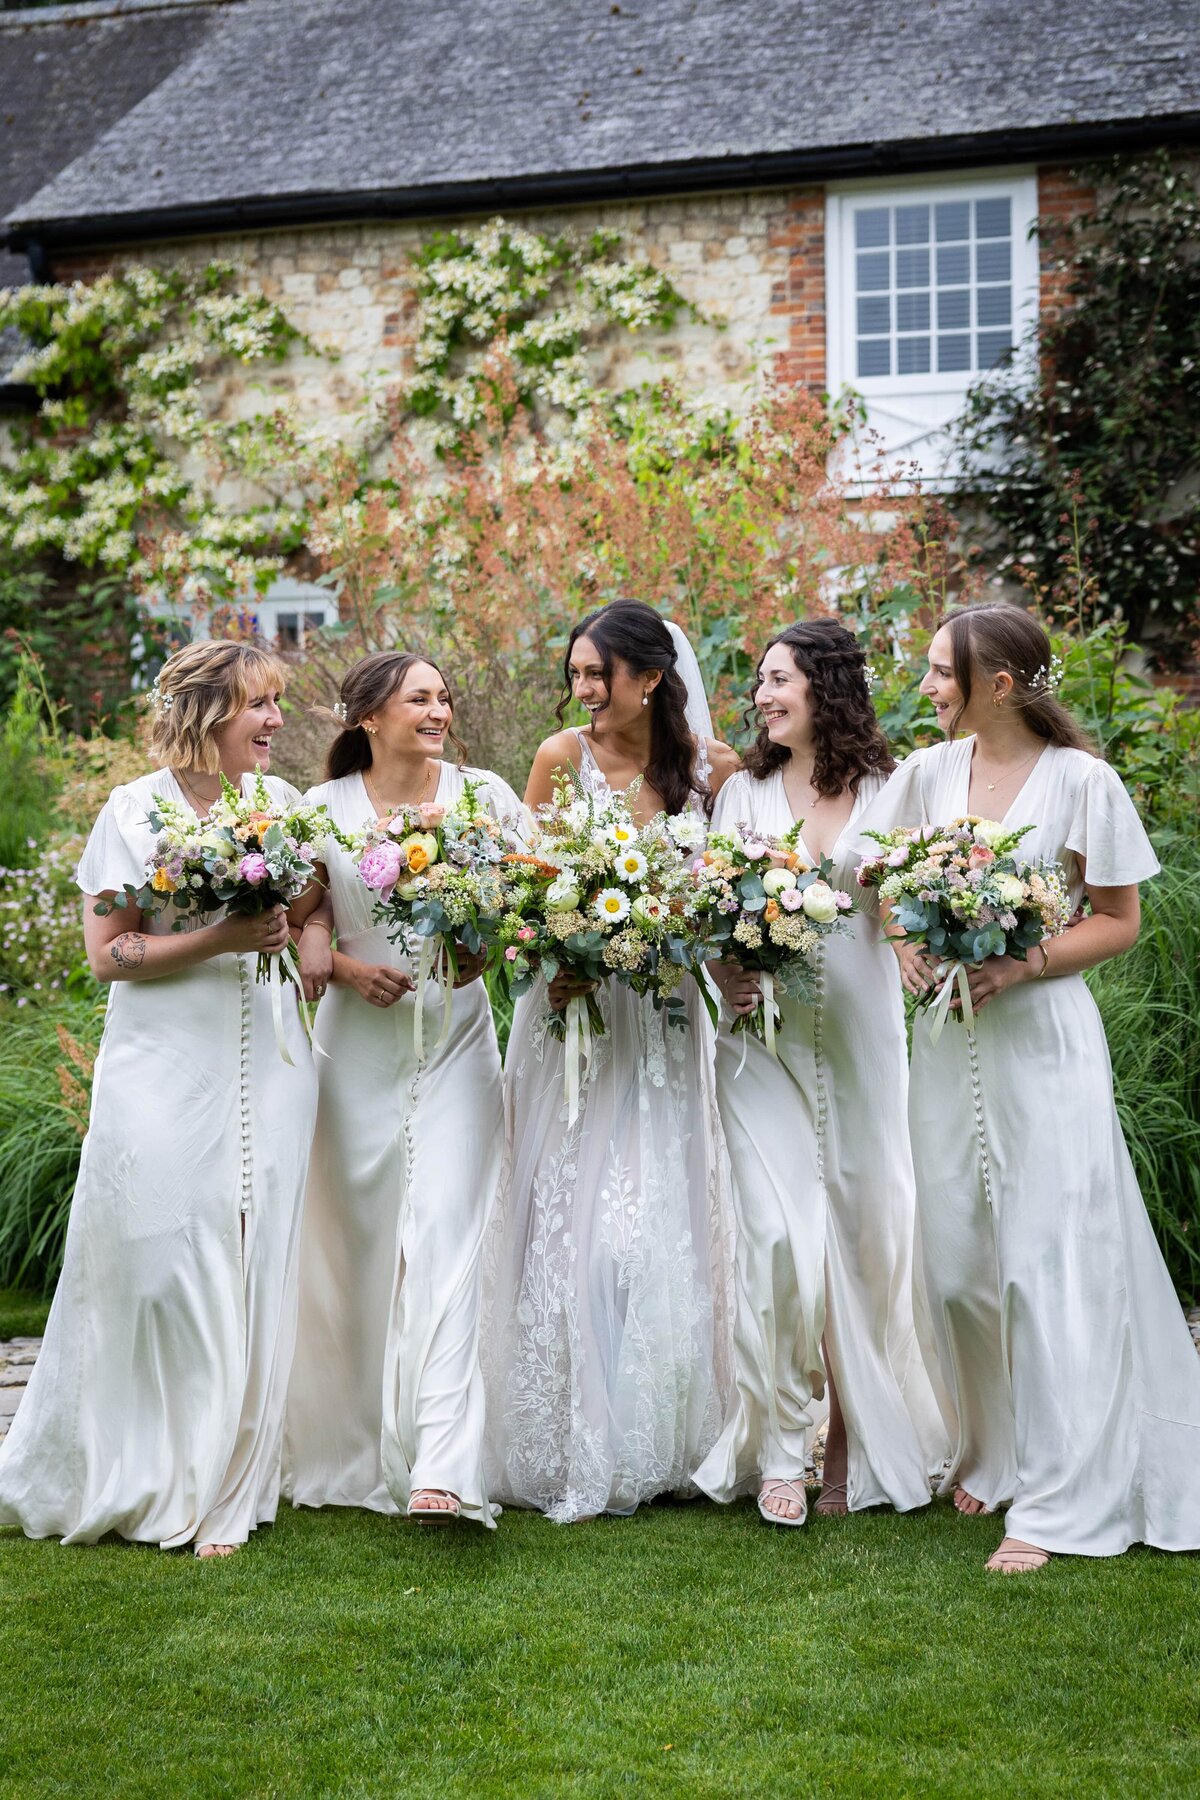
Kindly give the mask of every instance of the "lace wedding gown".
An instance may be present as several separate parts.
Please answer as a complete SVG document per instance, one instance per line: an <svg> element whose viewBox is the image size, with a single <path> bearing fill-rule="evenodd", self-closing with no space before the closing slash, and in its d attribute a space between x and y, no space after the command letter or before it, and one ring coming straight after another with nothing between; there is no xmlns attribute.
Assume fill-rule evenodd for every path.
<svg viewBox="0 0 1200 1800"><path fill-rule="evenodd" d="M1200 1548L1200 1364L1146 1212L1117 1115L1104 1024L1081 974L1037 980L1004 991L975 1017L973 1056L967 1029L952 1017L934 1045L927 1013L914 1025L910 1120L929 1293L942 1364L957 1406L959 1436L944 1490L958 1483L991 1507L1008 1503L1006 1533L1056 1553L1117 1555L1137 1541L1172 1550ZM1159 865L1129 797L1112 767L1080 750L1047 745L1001 822L1033 826L1018 854L1061 861L1076 906L1087 882L1098 887L1134 885L1156 874ZM879 829L946 822L967 813L973 737L911 754L861 822Z"/></svg>
<svg viewBox="0 0 1200 1800"><path fill-rule="evenodd" d="M846 936L831 937L821 950L815 1003L782 997L777 1060L758 1038L732 1034L725 1012L717 1048L717 1094L730 1153L738 1225L735 1393L722 1437L694 1478L699 1486L720 1502L758 1489L764 1479L802 1479L814 1394L824 1390L822 1335L841 1403L848 1441L848 1500L851 1511L883 1503L905 1511L927 1504L947 1450L944 1425L916 1335L913 1282L914 1186L906 1117L907 1055L902 1002L892 950L883 942L877 918L859 913ZM746 828L779 837L795 824L779 769L762 781L743 771L726 781L715 804L713 829ZM884 785L884 777L867 774L831 854L835 884L853 892L857 859L851 847L860 814Z"/></svg>
<svg viewBox="0 0 1200 1800"><path fill-rule="evenodd" d="M94 1076L90 1120L68 1227L64 1266L33 1377L0 1454L0 1524L18 1524L28 1535L91 1543L108 1532L169 1548L191 1543L239 1543L277 1512L284 1400L292 1347L296 1253L317 1086L291 985L283 993L284 1029L294 1067L286 1065L275 1042L269 988L255 982L255 957L229 953L160 978L112 983ZM155 837L146 820L155 793L189 804L165 769L113 790L89 837L75 879L86 894L118 893L126 882L140 885ZM170 932L172 913L145 918L146 935ZM295 803L296 791L268 776L272 799Z"/></svg>
<svg viewBox="0 0 1200 1800"><path fill-rule="evenodd" d="M569 1129L564 1098L564 1046L547 1031L548 1003L544 981L517 1001L504 1071L510 1162L485 1247L484 1371L487 1386L489 1483L495 1496L566 1522L604 1512L629 1513L660 1492L692 1493L690 1474L718 1436L730 1379L730 1246L724 1153L713 1095L711 1030L698 993L687 991L687 1027L669 1027L650 1001L613 982L603 984L599 1001L608 1029L595 1042L577 1123ZM600 797L609 789L582 735L582 782Z"/></svg>
<svg viewBox="0 0 1200 1800"><path fill-rule="evenodd" d="M445 1489L459 1497L463 1517L493 1525L482 1463L484 1398L479 1363L480 1244L502 1163L501 1065L487 992L481 979L453 992L450 1031L440 1048L441 1012L436 988L427 989L424 1022L426 1060L417 1062L414 1039L415 997L411 992L386 1009L373 1007L344 983L331 986L321 1004L315 1036L320 1095L302 1238L298 1342L288 1396L283 1492L297 1506L349 1505L390 1513L406 1508L413 1488ZM340 949L363 961L407 968L407 954L372 917L373 900L346 852L330 842L325 855ZM524 812L511 789L490 772L443 765L435 798L449 808L461 798L466 774L499 821L519 831ZM354 774L313 789L307 800L325 803L342 831L353 832L376 816L360 774Z"/></svg>

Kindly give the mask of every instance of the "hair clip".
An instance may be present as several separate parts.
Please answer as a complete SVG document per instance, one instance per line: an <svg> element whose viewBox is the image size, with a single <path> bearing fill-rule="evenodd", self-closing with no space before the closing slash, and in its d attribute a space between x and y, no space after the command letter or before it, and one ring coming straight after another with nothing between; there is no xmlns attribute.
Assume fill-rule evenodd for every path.
<svg viewBox="0 0 1200 1800"><path fill-rule="evenodd" d="M1029 683L1030 690L1036 693L1054 695L1061 684L1064 672L1063 660L1056 654L1052 654L1048 668L1045 664L1040 665Z"/></svg>
<svg viewBox="0 0 1200 1800"><path fill-rule="evenodd" d="M876 671L870 663L864 663L862 674L868 696L872 694L879 683L879 677Z"/></svg>
<svg viewBox="0 0 1200 1800"><path fill-rule="evenodd" d="M151 706L156 713L163 713L169 711L173 705L174 698L173 694L163 694L161 689L159 676L157 674L147 695L147 704Z"/></svg>
<svg viewBox="0 0 1200 1800"><path fill-rule="evenodd" d="M345 702L339 699L332 706L332 716L339 725L345 726L348 721L348 711Z"/></svg>

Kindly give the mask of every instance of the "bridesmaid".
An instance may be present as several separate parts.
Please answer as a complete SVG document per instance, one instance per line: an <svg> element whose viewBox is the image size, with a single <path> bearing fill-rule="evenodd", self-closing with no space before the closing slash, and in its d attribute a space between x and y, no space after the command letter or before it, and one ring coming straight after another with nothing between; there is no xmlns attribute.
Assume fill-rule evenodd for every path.
<svg viewBox="0 0 1200 1800"><path fill-rule="evenodd" d="M698 992L688 994L689 1025L668 1030L650 1001L613 982L602 985L599 1002L609 1029L595 1042L578 1121L569 1128L563 1096L564 1048L546 1029L548 1006L561 1010L578 985L561 975L517 1000L506 1061L505 1094L511 1161L486 1253L485 1369L487 1373L489 1463L500 1496L565 1524L606 1512L627 1514L659 1492L688 1490L691 1470L717 1436L727 1380L728 1258L719 1137L712 1097L710 1036ZM551 800L554 772L569 764L598 798L642 782L632 806L638 821L691 809L701 832L708 797L737 763L729 748L692 735L676 643L660 615L639 601L615 601L573 628L564 662L565 694L586 708L591 723L547 738L537 753L525 796L531 808Z"/></svg>
<svg viewBox="0 0 1200 1800"><path fill-rule="evenodd" d="M944 1429L917 1342L913 1301L914 1186L905 1115L907 1056L903 1009L888 948L874 920L857 914L848 936L831 938L822 953L815 1004L782 998L778 1061L760 1040L720 1033L717 1056L718 1100L730 1151L738 1225L737 1386L722 1437L694 1479L720 1502L757 1488L759 1509L769 1522L799 1527L806 1517L804 1467L813 1393L828 1387L830 1414L819 1512L840 1513L885 1503L906 1511L929 1503L931 1475L946 1455ZM803 820L799 852L810 865L828 856L837 887L852 888L854 824L895 767L870 703L864 655L853 635L834 619L818 618L788 626L765 648L752 697L761 725L741 772L727 781L716 804L713 826L779 836ZM714 970L731 1013L751 1012L761 998L757 977L730 961Z"/></svg>
<svg viewBox="0 0 1200 1800"><path fill-rule="evenodd" d="M320 1008L315 1034L320 1095L302 1241L298 1345L288 1395L284 1491L296 1506L351 1505L441 1523L458 1517L493 1526L482 1467L483 1393L478 1357L481 1235L499 1175L502 1135L499 1052L480 960L461 952L449 1035L439 1048L440 1019L428 994L424 1061L415 1055L413 982L406 951L372 920L373 901L347 853L330 840L321 876L329 881L332 915L315 915L305 924L301 953L306 973L330 969L329 930L336 927L331 989ZM309 793L347 834L406 805L448 810L461 796L468 775L498 819L519 830L522 809L511 789L495 774L462 767L463 748L452 732L452 697L438 668L416 655L383 650L363 658L345 677L335 715L342 727L327 756L327 781ZM461 755L458 767L440 760L447 737Z"/></svg>
<svg viewBox="0 0 1200 1800"><path fill-rule="evenodd" d="M942 822L971 813L1032 829L1021 852L1062 862L1075 905L1087 894L1091 916L1032 951L1026 961L992 958L970 973L978 1080L974 1081L968 1032L951 1020L935 1046L924 1014L914 1028L910 1115L927 1274L942 1365L953 1384L959 1435L947 1483L961 1512L983 1514L1007 1504L1006 1535L987 1567L1013 1573L1036 1570L1054 1554L1115 1555L1137 1541L1171 1550L1200 1549L1200 1365L1149 1222L1118 1121L1104 1029L1081 973L1132 946L1139 928L1138 883L1157 873L1158 863L1123 785L1053 694L1051 647L1036 621L1014 605L987 604L949 614L933 638L923 687L948 741L907 758L864 823L880 828ZM897 940L905 988L923 994L936 975L928 959Z"/></svg>
<svg viewBox="0 0 1200 1800"><path fill-rule="evenodd" d="M170 657L155 686L152 752L161 769L113 790L89 837L75 877L84 892L84 934L89 966L111 990L61 1276L34 1376L0 1455L0 1522L69 1543L94 1542L108 1532L169 1548L192 1544L198 1556L229 1554L276 1512L300 1208L314 1118L315 1081L291 986L284 994L284 1025L294 1068L276 1049L269 989L255 982L253 956L279 953L288 939L282 908L254 919L211 916L175 933L170 913L144 916L128 904L100 917L95 903L142 884L155 837L146 820L156 794L190 809L203 821L225 775L234 784L269 765L285 671L272 655L246 644L204 641ZM273 799L295 803L296 791L268 776Z"/></svg>

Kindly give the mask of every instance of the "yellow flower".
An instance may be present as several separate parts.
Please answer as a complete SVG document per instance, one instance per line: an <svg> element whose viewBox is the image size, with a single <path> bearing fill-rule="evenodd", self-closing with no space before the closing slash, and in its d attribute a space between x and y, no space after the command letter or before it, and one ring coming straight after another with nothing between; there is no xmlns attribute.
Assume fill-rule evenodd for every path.
<svg viewBox="0 0 1200 1800"><path fill-rule="evenodd" d="M176 885L164 868L158 868L153 874L151 885L156 892L169 894L176 891Z"/></svg>

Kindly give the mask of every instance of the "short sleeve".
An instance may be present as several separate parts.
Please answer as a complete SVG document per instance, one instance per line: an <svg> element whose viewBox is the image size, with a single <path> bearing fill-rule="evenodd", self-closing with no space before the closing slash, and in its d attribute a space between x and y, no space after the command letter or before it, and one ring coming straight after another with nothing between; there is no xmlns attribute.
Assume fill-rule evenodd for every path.
<svg viewBox="0 0 1200 1800"><path fill-rule="evenodd" d="M1099 758L1093 758L1080 787L1065 844L1085 865L1087 884L1102 887L1132 886L1159 873L1160 865L1132 801L1115 769Z"/></svg>
<svg viewBox="0 0 1200 1800"><path fill-rule="evenodd" d="M888 778L882 789L864 808L857 821L853 846L856 853L862 856L873 854L876 846L862 835L868 830L886 832L899 828L915 827L929 822L924 783L926 752L915 751L902 761Z"/></svg>
<svg viewBox="0 0 1200 1800"><path fill-rule="evenodd" d="M128 885L138 888L145 882L147 860L154 846L155 837L148 823L149 800L130 787L117 787L110 795L94 824L75 872L76 883L84 893L96 895L108 892L119 893Z"/></svg>
<svg viewBox="0 0 1200 1800"><path fill-rule="evenodd" d="M299 790L281 778L268 776L266 779L268 790L274 802L292 809L302 802Z"/></svg>
<svg viewBox="0 0 1200 1800"><path fill-rule="evenodd" d="M739 770L729 777L722 785L715 799L711 823L713 831L726 832L741 822L749 823L751 815L751 792L748 784L752 778L745 770Z"/></svg>

